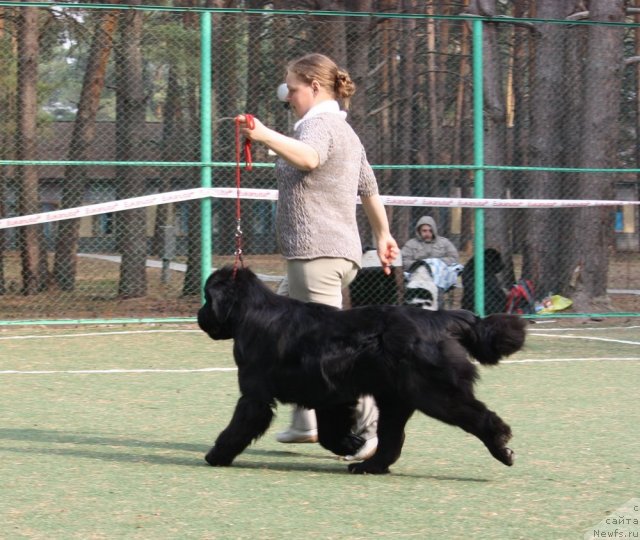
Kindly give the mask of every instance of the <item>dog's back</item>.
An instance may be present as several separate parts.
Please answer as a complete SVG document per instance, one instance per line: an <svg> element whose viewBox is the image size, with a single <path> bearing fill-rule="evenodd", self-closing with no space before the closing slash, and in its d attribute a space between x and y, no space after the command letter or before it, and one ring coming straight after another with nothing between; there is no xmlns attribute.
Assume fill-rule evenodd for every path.
<svg viewBox="0 0 640 540"><path fill-rule="evenodd" d="M503 314L494 314L482 319L468 310L443 310L431 312L408 306L385 306L389 311L391 316L382 325L391 331L386 335L402 336L402 340L413 339L409 336L416 335L428 342L435 343L453 339L459 343L470 355L481 363L489 365L498 363L500 359L519 351L524 345L526 337L526 321L518 316ZM405 332L396 327L405 324ZM400 344L396 343L390 349L398 348Z"/></svg>

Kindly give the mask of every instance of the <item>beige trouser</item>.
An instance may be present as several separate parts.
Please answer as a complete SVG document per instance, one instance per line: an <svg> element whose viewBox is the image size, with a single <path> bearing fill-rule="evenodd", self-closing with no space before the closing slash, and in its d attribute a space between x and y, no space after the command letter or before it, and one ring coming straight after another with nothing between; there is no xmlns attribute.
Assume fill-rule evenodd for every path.
<svg viewBox="0 0 640 540"><path fill-rule="evenodd" d="M342 289L346 288L355 278L358 268L356 264L349 260L338 258L323 257L309 260L295 259L287 260L287 277L280 285L278 293L303 301L311 301L342 308ZM356 424L353 429L354 433L367 440L376 436L377 430L378 412L374 399L370 396L365 396L359 399L356 409ZM295 429L305 431L317 429L315 411L296 406L293 411L291 427Z"/></svg>

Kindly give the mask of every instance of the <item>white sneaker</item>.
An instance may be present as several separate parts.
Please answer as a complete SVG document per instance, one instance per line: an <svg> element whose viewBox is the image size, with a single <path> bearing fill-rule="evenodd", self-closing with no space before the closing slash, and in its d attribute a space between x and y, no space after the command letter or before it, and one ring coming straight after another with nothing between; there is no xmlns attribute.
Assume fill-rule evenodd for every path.
<svg viewBox="0 0 640 540"><path fill-rule="evenodd" d="M276 440L281 443L316 443L318 440L318 436L317 429L305 430L299 430L290 426L286 431L280 432L276 434Z"/></svg>
<svg viewBox="0 0 640 540"><path fill-rule="evenodd" d="M375 453L377 449L378 441L377 436L372 438L365 441L365 442L354 455L348 455L343 458L347 461L363 461L372 457Z"/></svg>

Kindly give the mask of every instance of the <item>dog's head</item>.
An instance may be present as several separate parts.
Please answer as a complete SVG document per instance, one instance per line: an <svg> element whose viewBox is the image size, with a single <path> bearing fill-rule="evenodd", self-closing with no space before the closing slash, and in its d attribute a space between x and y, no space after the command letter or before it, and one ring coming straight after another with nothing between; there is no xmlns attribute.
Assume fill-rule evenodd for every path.
<svg viewBox="0 0 640 540"><path fill-rule="evenodd" d="M234 313L239 307L241 291L247 290L247 282L257 277L249 269L243 268L236 271L230 266L225 266L211 274L207 280L204 289L205 302L198 311L198 323L201 329L209 335L213 340L223 340L233 338L233 331Z"/></svg>

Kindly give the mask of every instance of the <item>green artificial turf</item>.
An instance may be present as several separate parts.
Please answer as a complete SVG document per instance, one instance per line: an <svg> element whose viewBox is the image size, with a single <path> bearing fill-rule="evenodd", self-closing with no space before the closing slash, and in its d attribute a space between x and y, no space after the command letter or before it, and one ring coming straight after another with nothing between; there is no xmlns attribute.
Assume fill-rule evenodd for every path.
<svg viewBox="0 0 640 540"><path fill-rule="evenodd" d="M550 363L509 363L482 371L477 395L513 427L516 463L511 469L495 461L476 438L417 413L409 422L404 452L388 476L354 476L346 473L346 464L317 445L285 445L275 442L274 433L288 423L290 408L280 405L273 427L228 468L211 468L202 457L231 416L238 395L235 371L163 371L95 373L91 370L133 369L170 370L233 367L230 342L213 342L200 332L123 333L106 335L114 329L89 330L16 331L24 339L0 339L0 538L85 539L172 539L177 538L222 539L286 538L317 539L422 538L483 539L581 539L586 531L632 498L640 496L640 409L637 398L640 383L640 359L597 361L602 357L637 358L638 345L597 341L574 341L531 336L526 349L511 360L564 358ZM639 333L611 331L605 336L633 342ZM64 337L58 336L96 332L103 335ZM92 373L66 373L85 369Z"/></svg>

